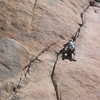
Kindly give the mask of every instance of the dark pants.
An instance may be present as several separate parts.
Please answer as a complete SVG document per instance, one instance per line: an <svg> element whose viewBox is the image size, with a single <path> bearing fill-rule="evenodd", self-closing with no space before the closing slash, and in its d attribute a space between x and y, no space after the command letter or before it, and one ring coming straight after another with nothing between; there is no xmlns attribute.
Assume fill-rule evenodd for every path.
<svg viewBox="0 0 100 100"><path fill-rule="evenodd" d="M63 59L68 58L66 59L72 60L72 54L74 54L75 50L76 49L70 50L72 49L68 49L62 53L62 55ZM67 54L67 55L66 56L66 54Z"/></svg>

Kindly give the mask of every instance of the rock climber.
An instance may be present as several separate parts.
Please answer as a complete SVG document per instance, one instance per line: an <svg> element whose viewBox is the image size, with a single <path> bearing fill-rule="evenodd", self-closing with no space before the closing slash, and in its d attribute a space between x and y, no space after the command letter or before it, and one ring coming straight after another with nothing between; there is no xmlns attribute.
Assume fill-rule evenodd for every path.
<svg viewBox="0 0 100 100"><path fill-rule="evenodd" d="M76 61L76 60L72 58L72 56L73 54L75 58L75 50L76 46L75 42L76 38L74 37L72 37L67 44L64 45L64 48L62 54L63 59L67 58L68 59L72 61L72 60Z"/></svg>

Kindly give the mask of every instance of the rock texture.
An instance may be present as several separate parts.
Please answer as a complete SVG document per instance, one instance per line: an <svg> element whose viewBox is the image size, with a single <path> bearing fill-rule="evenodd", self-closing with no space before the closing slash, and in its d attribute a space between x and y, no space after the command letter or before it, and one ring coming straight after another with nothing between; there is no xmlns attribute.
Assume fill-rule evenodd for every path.
<svg viewBox="0 0 100 100"><path fill-rule="evenodd" d="M100 33L99 35L100 29L100 5L98 2L87 0L0 0L0 100L100 100L100 67L100 61L99 63L100 55L100 39L99 41ZM61 54L58 56L59 51L63 48L63 44L64 44L69 40L71 36L77 34L80 36L77 39L76 62L71 62L68 60L62 60Z"/></svg>

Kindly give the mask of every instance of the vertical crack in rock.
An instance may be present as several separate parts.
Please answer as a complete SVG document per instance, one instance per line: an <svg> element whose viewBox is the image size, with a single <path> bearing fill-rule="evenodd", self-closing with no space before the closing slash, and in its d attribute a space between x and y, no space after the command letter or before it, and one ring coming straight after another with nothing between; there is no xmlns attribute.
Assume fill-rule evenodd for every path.
<svg viewBox="0 0 100 100"><path fill-rule="evenodd" d="M74 37L78 38L79 36L80 31L82 27L83 27L85 22L84 21L84 17L83 16L86 11L90 6L90 2L89 4L80 15L82 22L83 23L79 24L80 27L78 29L75 33Z"/></svg>
<svg viewBox="0 0 100 100"><path fill-rule="evenodd" d="M58 87L55 77L55 70L58 60L59 54L57 54L56 59L54 63L53 68L51 75L52 84L53 84L56 95L57 100L60 100L59 96Z"/></svg>

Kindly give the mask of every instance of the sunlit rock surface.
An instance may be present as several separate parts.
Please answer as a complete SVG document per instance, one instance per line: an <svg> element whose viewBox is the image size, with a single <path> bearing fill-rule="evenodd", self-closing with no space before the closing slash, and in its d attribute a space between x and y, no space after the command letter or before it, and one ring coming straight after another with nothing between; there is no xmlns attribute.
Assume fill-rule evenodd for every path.
<svg viewBox="0 0 100 100"><path fill-rule="evenodd" d="M100 57L100 38L99 40L100 34L100 5L97 0L91 4L89 0L0 0L0 100L99 100L100 98L100 61L99 63ZM71 63L68 59L62 60L61 54L57 55L60 50L62 49L64 44L66 44L73 34L74 36L78 29L80 29L79 36L76 41L77 45L76 51L76 55L75 59L77 60L76 62L72 61Z"/></svg>

